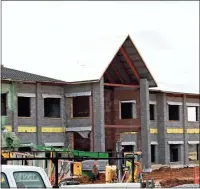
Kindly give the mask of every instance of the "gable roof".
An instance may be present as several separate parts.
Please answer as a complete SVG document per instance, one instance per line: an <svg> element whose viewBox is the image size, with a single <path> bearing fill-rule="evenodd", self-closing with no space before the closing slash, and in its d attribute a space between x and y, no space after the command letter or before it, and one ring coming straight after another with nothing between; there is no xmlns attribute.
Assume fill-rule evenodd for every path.
<svg viewBox="0 0 200 189"><path fill-rule="evenodd" d="M43 83L41 82L56 83L54 84L58 83L60 84L63 83L63 84L66 82L59 80L58 80L51 78L34 74L26 72L13 69L2 66L1 67L1 79L4 80L20 81L33 82L39 82Z"/></svg>
<svg viewBox="0 0 200 189"><path fill-rule="evenodd" d="M94 81L92 82L99 81L102 77L106 70L119 51L122 46L126 51L141 79L146 78L149 82L149 87L155 87L157 86L156 82L143 60L141 56L129 35L122 35L118 36L109 36L99 37L97 45L97 40L90 39L90 41L86 41L79 45L79 52L81 52L81 47L84 52L76 55L77 61L71 63L70 67L66 70L66 74L65 78L66 82L71 83L89 82ZM91 45L83 45L88 42Z"/></svg>

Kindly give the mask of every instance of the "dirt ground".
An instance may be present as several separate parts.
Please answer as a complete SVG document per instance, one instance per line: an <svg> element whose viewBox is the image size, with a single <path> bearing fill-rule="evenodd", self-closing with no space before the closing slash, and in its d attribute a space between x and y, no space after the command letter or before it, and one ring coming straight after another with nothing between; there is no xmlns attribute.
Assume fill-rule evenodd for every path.
<svg viewBox="0 0 200 189"><path fill-rule="evenodd" d="M194 183L194 169L192 168L175 168L165 167L161 167L160 169L154 170L150 173L146 173L144 176L144 180L148 180L155 179L153 180L157 183L160 183L161 187L163 187L167 188L176 186L184 184L189 184Z"/></svg>

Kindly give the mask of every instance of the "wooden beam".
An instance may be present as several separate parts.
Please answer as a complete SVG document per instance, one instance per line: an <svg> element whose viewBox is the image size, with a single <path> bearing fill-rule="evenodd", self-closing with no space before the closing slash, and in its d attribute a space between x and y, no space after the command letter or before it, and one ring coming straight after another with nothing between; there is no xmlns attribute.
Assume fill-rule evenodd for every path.
<svg viewBox="0 0 200 189"><path fill-rule="evenodd" d="M121 67L127 75L130 81L131 84L132 80L132 79L125 66L124 63L119 64L121 65Z"/></svg>
<svg viewBox="0 0 200 189"><path fill-rule="evenodd" d="M120 74L113 63L112 61L111 66L113 68L121 82L123 85L124 82Z"/></svg>
<svg viewBox="0 0 200 189"><path fill-rule="evenodd" d="M139 88L139 85L132 85L118 84L108 83L104 83L104 86L110 86L115 87L119 87L132 88L137 88L135 89Z"/></svg>
<svg viewBox="0 0 200 189"><path fill-rule="evenodd" d="M128 64L136 78L138 82L140 81L140 77L135 68L133 64L131 59L129 57L126 51L122 46L120 49L120 51Z"/></svg>
<svg viewBox="0 0 200 189"><path fill-rule="evenodd" d="M113 80L107 70L105 73L105 74L108 79L110 83L114 83Z"/></svg>

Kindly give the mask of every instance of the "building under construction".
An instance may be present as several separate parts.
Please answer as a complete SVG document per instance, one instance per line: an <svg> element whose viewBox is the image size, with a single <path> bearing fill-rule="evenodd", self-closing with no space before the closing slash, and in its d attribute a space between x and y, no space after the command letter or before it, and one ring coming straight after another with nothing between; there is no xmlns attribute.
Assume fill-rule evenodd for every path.
<svg viewBox="0 0 200 189"><path fill-rule="evenodd" d="M199 153L200 149L199 144L199 94L179 93L162 91L162 90L153 89L157 84L129 36L126 39L121 41L119 46L115 47L110 62L102 62L101 67L87 78L82 77L82 80L77 79L69 81L62 81L17 70L1 66L1 114L2 124L6 127L8 131L13 131L19 136L22 142L31 142L35 144L42 144L48 146L60 147L69 145L74 149L86 151L93 151L100 152L116 150L116 143L120 138L125 151L142 150L143 156L143 163L146 169L150 168L152 163L161 164L177 163L187 165L191 161L199 159Z"/></svg>

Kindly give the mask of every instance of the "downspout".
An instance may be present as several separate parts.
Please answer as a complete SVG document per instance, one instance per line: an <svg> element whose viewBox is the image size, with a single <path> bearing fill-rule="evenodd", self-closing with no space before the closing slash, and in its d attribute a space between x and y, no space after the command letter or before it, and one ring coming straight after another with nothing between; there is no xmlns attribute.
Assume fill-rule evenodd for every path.
<svg viewBox="0 0 200 189"><path fill-rule="evenodd" d="M92 150L94 153L94 104L93 91L93 84L91 84L91 93L92 107Z"/></svg>

